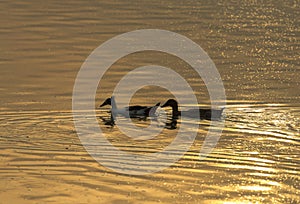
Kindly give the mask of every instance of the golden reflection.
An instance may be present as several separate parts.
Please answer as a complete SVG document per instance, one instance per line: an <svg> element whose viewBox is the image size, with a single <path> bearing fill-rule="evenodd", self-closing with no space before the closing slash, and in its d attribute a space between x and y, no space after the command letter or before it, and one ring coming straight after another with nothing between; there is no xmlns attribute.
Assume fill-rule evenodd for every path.
<svg viewBox="0 0 300 204"><path fill-rule="evenodd" d="M1 69L0 92L1 103L0 110L0 193L1 203L144 203L148 204L161 203L202 203L231 204L266 203L299 203L299 186L300 176L299 169L300 119L299 98L299 55L297 51L299 38L298 13L299 7L296 1L220 1L136 1L132 2L119 0L113 1L38 1L2 0L0 12ZM100 44L121 33L146 28L163 28L186 36L200 45L210 55L217 67L223 80L228 100L226 110L226 126L214 152L204 160L198 161L200 148L209 127L209 122L201 122L194 147L178 162L164 171L145 176L134 176L119 174L101 166L87 153L76 134L72 117L72 90L77 73L87 56ZM200 103L208 106L210 101L206 86L195 74L185 62L173 56L149 51L125 57L113 64L99 84L102 95L98 94L97 98L110 96L117 82L129 71L142 65L155 64L171 68L183 76L192 86ZM150 142L128 142L127 137L121 137L116 130L102 125L108 139L125 151L147 154L164 148L174 139L176 130L180 129L180 123L172 125ZM162 101L173 97L159 89L138 92L133 102L139 104L160 102L155 99L160 97Z"/></svg>
<svg viewBox="0 0 300 204"><path fill-rule="evenodd" d="M239 188L242 190L257 191L271 191L272 189L271 187L263 186L240 186Z"/></svg>

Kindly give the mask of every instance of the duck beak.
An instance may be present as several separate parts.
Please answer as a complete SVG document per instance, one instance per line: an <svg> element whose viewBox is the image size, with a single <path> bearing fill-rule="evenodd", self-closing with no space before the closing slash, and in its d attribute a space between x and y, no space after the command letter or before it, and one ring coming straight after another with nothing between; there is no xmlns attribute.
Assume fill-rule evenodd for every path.
<svg viewBox="0 0 300 204"><path fill-rule="evenodd" d="M100 108L106 105L107 105L109 104L105 101L98 107Z"/></svg>
<svg viewBox="0 0 300 204"><path fill-rule="evenodd" d="M167 107L169 105L166 103L160 107L164 108L162 107Z"/></svg>

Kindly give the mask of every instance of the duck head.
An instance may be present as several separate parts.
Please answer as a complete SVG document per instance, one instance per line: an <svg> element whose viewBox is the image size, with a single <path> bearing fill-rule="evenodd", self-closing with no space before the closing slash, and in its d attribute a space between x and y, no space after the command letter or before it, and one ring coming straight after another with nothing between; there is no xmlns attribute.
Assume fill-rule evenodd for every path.
<svg viewBox="0 0 300 204"><path fill-rule="evenodd" d="M177 119L180 114L180 111L178 109L178 102L174 99L169 99L165 104L160 107L171 107L172 109L172 117L173 119Z"/></svg>
<svg viewBox="0 0 300 204"><path fill-rule="evenodd" d="M178 109L178 102L174 99L169 99L165 104L160 107L172 107L174 109Z"/></svg>
<svg viewBox="0 0 300 204"><path fill-rule="evenodd" d="M102 107L107 105L111 105L111 98L107 98L99 107Z"/></svg>

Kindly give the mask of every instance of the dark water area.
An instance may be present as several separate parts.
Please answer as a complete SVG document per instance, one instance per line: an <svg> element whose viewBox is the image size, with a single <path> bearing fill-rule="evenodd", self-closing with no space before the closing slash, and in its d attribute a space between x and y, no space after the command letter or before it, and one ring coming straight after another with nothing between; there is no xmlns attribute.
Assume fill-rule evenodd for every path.
<svg viewBox="0 0 300 204"><path fill-rule="evenodd" d="M299 23L299 1L293 1L173 1L76 1L52 1L38 2L0 1L0 77L0 150L0 203L186 203L298 203L300 199L300 109ZM214 62L221 76L226 92L226 107L223 114L224 128L221 136L212 153L204 160L199 160L199 152L210 126L210 121L200 120L196 139L191 147L180 160L164 170L153 174L139 176L120 174L97 163L87 152L76 134L72 113L72 93L76 76L83 62L96 47L117 35L138 29L164 29L184 35L200 45ZM112 65L99 84L95 102L97 107L111 94L117 82L130 71L141 66L155 64L171 68L180 74L191 85L200 104L204 106L210 106L209 95L204 82L200 80L186 62L170 54L152 51L146 51L131 54L120 59ZM178 130L165 128L157 138L142 142L130 140L116 128L105 125L100 118L110 118L109 108L96 109L99 126L110 142L122 150L142 154L159 151L172 142ZM157 87L144 87L134 95L131 104L152 105L174 97L169 91ZM149 121L133 120L137 126L146 127ZM178 122L178 128L188 121L184 118Z"/></svg>

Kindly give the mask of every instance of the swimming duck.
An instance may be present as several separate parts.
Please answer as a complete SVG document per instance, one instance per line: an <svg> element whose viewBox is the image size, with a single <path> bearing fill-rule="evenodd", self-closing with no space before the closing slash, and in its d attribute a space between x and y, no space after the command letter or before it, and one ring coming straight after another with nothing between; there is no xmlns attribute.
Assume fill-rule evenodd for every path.
<svg viewBox="0 0 300 204"><path fill-rule="evenodd" d="M145 117L154 116L155 113L157 109L160 105L160 103L158 103L154 106L149 106L151 107L146 106L142 106L138 105L131 106L119 109L116 106L115 99L113 95L111 98L107 98L99 107L102 107L108 105L112 105L112 107L111 111L114 115L118 115L119 114L125 116L126 116L127 111L129 111L129 117L132 118L136 118Z"/></svg>
<svg viewBox="0 0 300 204"><path fill-rule="evenodd" d="M192 109L185 111L186 115L190 115L193 118L192 113L196 111L199 111L200 119L204 119L209 120L217 119L221 118L224 108L220 108L222 109ZM182 115L181 114L182 112L178 110L178 102L174 99L169 99L165 104L160 107L171 107L172 109L172 118L175 119ZM213 118L211 117L213 116ZM213 115L212 114L213 112Z"/></svg>

